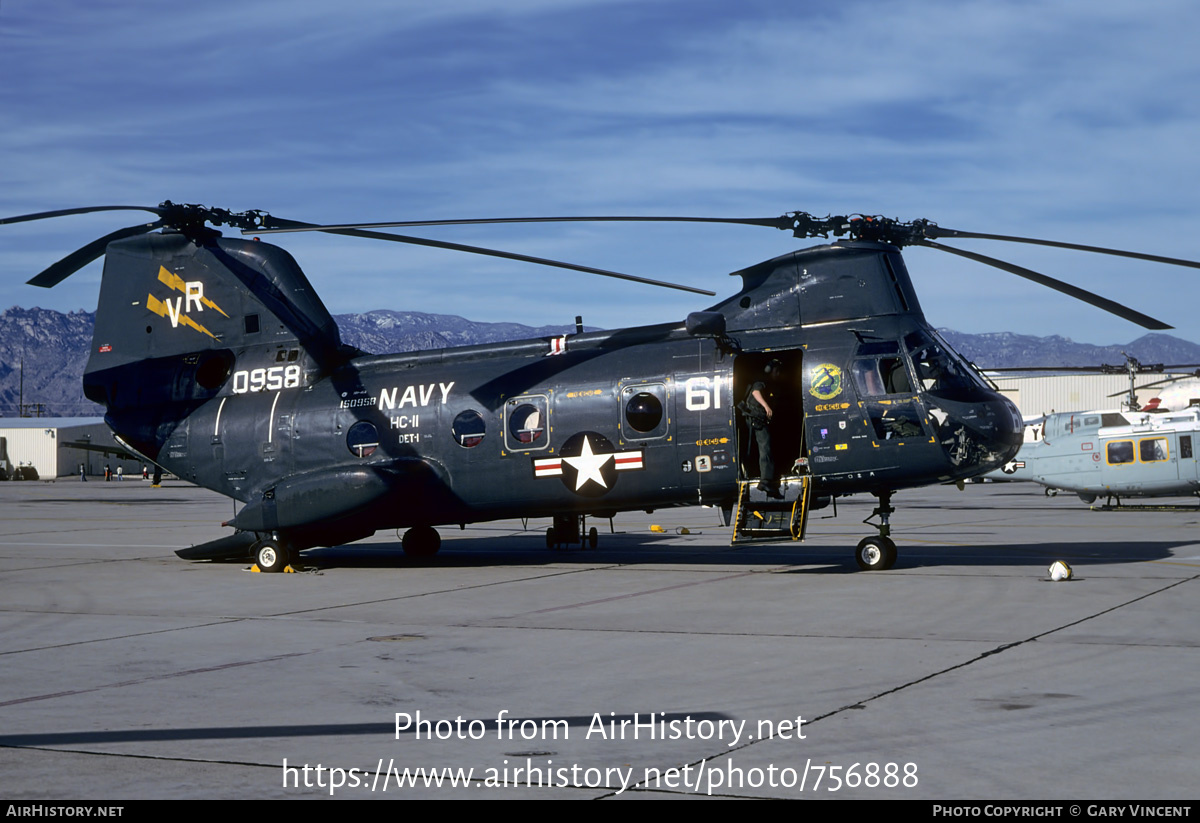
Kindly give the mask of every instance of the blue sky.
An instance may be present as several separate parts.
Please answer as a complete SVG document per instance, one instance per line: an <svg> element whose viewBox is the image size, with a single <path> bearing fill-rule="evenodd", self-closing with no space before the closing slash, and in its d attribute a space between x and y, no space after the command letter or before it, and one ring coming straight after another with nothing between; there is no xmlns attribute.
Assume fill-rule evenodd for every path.
<svg viewBox="0 0 1200 823"><path fill-rule="evenodd" d="M703 0L477 0L430 2L267 0L170 4L155 0L0 0L0 216L96 204L201 203L313 222L564 214L678 214L708 216L772 216L795 210L931 219L946 227L1120 247L1200 259L1193 204L1200 179L1199 3L1171 0L1143 2L707 2ZM389 308L460 314L474 320L569 324L581 312L589 325L613 327L680 319L713 299L482 257L332 236L290 235L277 241L296 256L333 313ZM600 224L438 229L427 235L734 292L730 272L806 244L770 228ZM935 251L914 248L905 253L929 321L962 331L1058 334L1091 343L1127 342L1144 332L1130 323L1009 275ZM1179 336L1200 342L1197 271L1076 253L978 241L958 244L1089 288L1175 325ZM23 285L39 269L103 233L145 220L132 211L0 227L0 307L94 308L100 268L97 263L49 292Z"/></svg>

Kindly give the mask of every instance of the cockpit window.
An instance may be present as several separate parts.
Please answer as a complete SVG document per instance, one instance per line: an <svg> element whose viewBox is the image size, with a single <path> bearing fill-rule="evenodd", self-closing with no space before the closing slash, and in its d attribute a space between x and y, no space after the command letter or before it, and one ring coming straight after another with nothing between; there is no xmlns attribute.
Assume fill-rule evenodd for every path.
<svg viewBox="0 0 1200 823"><path fill-rule="evenodd" d="M933 340L924 331L918 330L907 335L904 340L906 348L911 351L921 346L932 344Z"/></svg>
<svg viewBox="0 0 1200 823"><path fill-rule="evenodd" d="M898 357L880 358L879 363L880 370L883 377L885 388L890 394L896 394L911 393L912 389L909 378L902 359Z"/></svg>
<svg viewBox="0 0 1200 823"><path fill-rule="evenodd" d="M921 330L907 336L906 341L917 377L920 390L933 394L952 394L986 387L982 381L966 363L952 353L951 349L942 341L933 338Z"/></svg>
<svg viewBox="0 0 1200 823"><path fill-rule="evenodd" d="M911 383L902 359L898 356L873 359L861 358L855 361L853 367L853 376L861 396L868 397L895 394L907 394L912 392Z"/></svg>
<svg viewBox="0 0 1200 823"><path fill-rule="evenodd" d="M858 348L858 355L863 356L889 354L898 354L899 350L899 344L895 341L871 341L861 343Z"/></svg>
<svg viewBox="0 0 1200 823"><path fill-rule="evenodd" d="M911 404L900 403L891 405L880 404L869 404L868 410L877 441L899 440L915 437L925 437L925 432L919 410Z"/></svg>

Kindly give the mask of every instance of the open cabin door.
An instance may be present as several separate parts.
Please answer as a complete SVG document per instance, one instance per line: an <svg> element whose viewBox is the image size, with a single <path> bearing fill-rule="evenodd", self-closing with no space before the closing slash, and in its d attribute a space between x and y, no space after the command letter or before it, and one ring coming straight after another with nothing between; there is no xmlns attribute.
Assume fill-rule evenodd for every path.
<svg viewBox="0 0 1200 823"><path fill-rule="evenodd" d="M798 475L807 463L803 402L803 352L797 349L761 352L750 352L739 355L734 366L734 398L738 408L736 425L739 480L763 480L762 468L771 468L775 480ZM763 385L764 395L774 413L769 425L770 460L764 463L752 424L745 410L753 387ZM765 373L772 362L776 364L770 376Z"/></svg>
<svg viewBox="0 0 1200 823"><path fill-rule="evenodd" d="M739 473L738 498L732 541L737 542L758 539L803 539L808 514L811 479L808 475L803 403L803 351L796 349L746 353L738 356L734 368L734 394L738 410L736 430ZM770 407L772 414L764 428L761 406L753 396L756 389Z"/></svg>

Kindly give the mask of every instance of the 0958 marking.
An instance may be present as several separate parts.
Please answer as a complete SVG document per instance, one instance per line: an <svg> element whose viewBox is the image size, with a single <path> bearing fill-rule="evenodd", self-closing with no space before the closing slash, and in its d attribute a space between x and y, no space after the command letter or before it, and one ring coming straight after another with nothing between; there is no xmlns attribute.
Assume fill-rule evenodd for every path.
<svg viewBox="0 0 1200 823"><path fill-rule="evenodd" d="M236 371L233 376L233 392L237 394L299 387L301 371L299 364Z"/></svg>

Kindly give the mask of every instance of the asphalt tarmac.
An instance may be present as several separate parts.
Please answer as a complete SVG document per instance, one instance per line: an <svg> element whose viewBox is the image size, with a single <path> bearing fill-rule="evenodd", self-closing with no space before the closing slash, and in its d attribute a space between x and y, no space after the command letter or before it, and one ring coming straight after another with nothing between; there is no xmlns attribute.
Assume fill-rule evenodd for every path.
<svg viewBox="0 0 1200 823"><path fill-rule="evenodd" d="M807 542L732 547L713 510L687 509L620 515L595 550L549 551L543 521L497 523L443 530L443 551L426 563L404 558L396 534L305 554L309 573L270 575L247 572L249 564L180 561L173 550L222 536L232 503L193 486L64 481L0 484L0 796L6 800L185 798L819 798L1028 800L1195 799L1200 760L1195 692L1200 663L1200 511L1096 512L1069 496L1050 498L1022 483L899 492L892 522L900 559L890 572L858 572L852 556L874 498L851 498L814 515ZM1057 558L1074 567L1074 581L1050 583L1046 568Z"/></svg>

